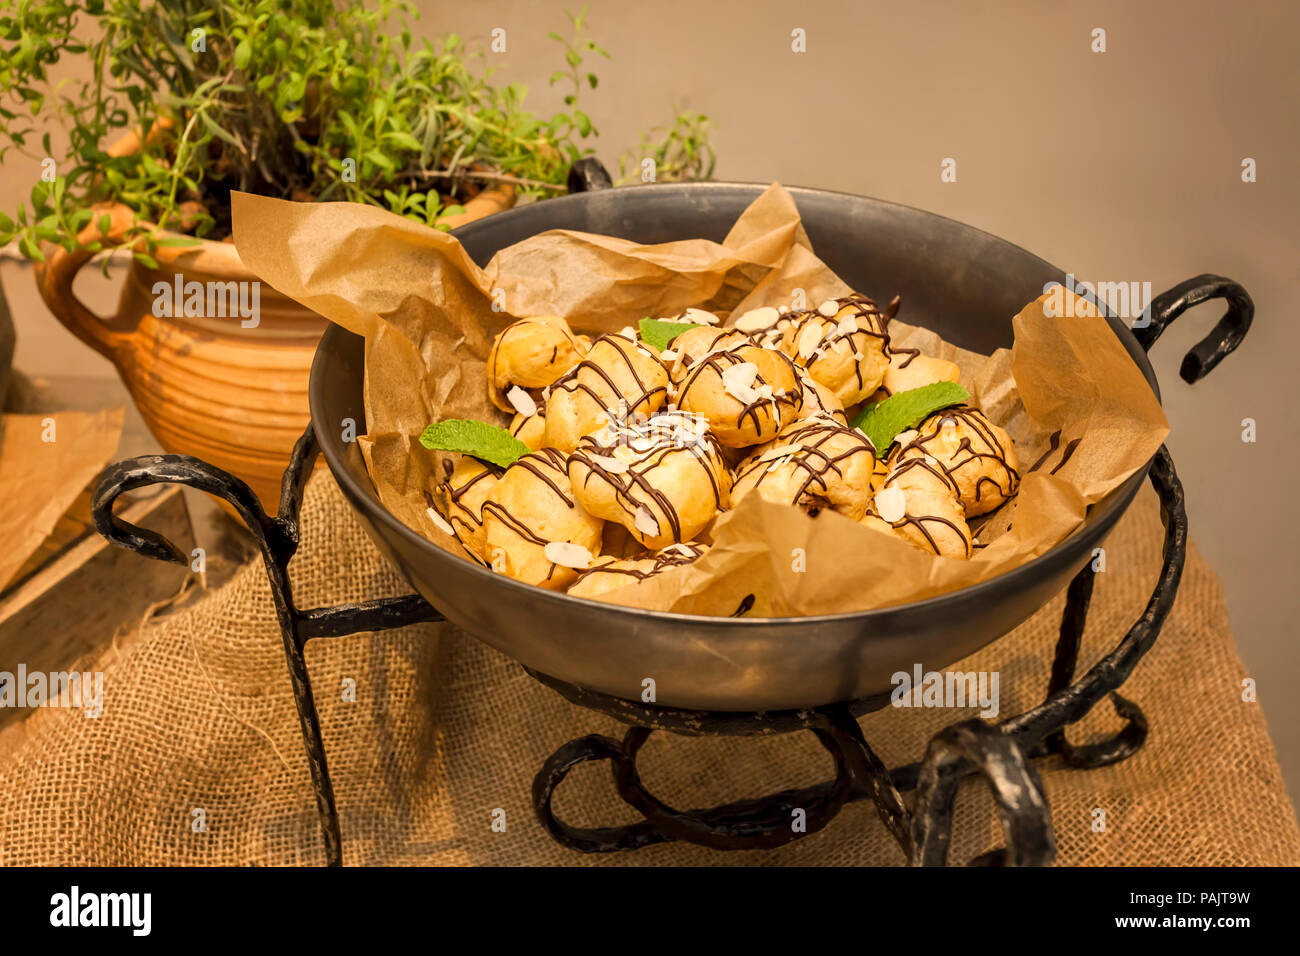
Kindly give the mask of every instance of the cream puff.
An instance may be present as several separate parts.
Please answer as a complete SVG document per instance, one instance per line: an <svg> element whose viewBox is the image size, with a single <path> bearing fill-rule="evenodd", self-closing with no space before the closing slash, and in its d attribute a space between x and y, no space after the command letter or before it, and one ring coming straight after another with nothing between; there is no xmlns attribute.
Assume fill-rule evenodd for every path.
<svg viewBox="0 0 1300 956"><path fill-rule="evenodd" d="M680 411L659 413L643 424L613 423L581 440L568 461L568 474L575 497L587 512L605 520L620 523L644 547L654 550L693 539L706 528L719 511L729 506L731 477L718 442L708 433L709 421Z"/></svg>
<svg viewBox="0 0 1300 956"><path fill-rule="evenodd" d="M956 485L938 463L921 458L902 462L888 473L881 488L877 490L861 523L893 535L920 549L940 556L964 559L971 557L973 545L972 537L964 512L955 492Z"/></svg>
<svg viewBox="0 0 1300 956"><path fill-rule="evenodd" d="M521 412L517 412L508 427L510 434L527 446L531 451L536 451L545 446L545 404L537 403L532 414L526 416Z"/></svg>
<svg viewBox="0 0 1300 956"><path fill-rule="evenodd" d="M1019 464L1014 445L1006 431L989 420L981 411L967 405L943 409L922 421L918 428L898 436L889 458L891 465L903 459L930 456L943 466L958 487L958 497L968 518L993 511L1017 492L1020 483Z"/></svg>
<svg viewBox="0 0 1300 956"><path fill-rule="evenodd" d="M520 581L559 591L570 584L600 550L604 522L585 511L573 496L563 454L548 448L523 456L510 465L487 496L481 508L484 542L484 557L493 570Z"/></svg>
<svg viewBox="0 0 1300 956"><path fill-rule="evenodd" d="M830 417L844 425L848 425L848 417L843 405L835 395L825 386L811 378L806 369L799 368L800 379L804 389L804 402L803 413L804 417Z"/></svg>
<svg viewBox="0 0 1300 956"><path fill-rule="evenodd" d="M813 379L827 387L845 407L858 403L874 393L881 385L889 365L887 321L870 298L854 294L843 298L828 300L816 309L791 314L782 335L781 348L801 366L807 369Z"/></svg>
<svg viewBox="0 0 1300 956"><path fill-rule="evenodd" d="M956 383L960 381L960 369L956 364L946 360L922 355L918 349L897 349L891 346L890 363L877 396L882 399L898 393L922 387L941 381L950 381Z"/></svg>
<svg viewBox="0 0 1300 956"><path fill-rule="evenodd" d="M802 416L804 392L797 365L782 352L753 345L744 345L730 350L712 352L699 359L687 372L677 392L677 405L683 410L707 419L713 433L720 443L734 449L771 441L784 426Z"/></svg>
<svg viewBox="0 0 1300 956"><path fill-rule="evenodd" d="M495 338L487 359L487 377L489 398L498 409L510 412L520 412L518 405L511 402L509 396L515 387L525 392L551 385L572 369L586 355L587 347L571 330L565 320L556 316L539 316L520 320L506 327Z"/></svg>
<svg viewBox="0 0 1300 956"><path fill-rule="evenodd" d="M594 341L587 355L571 371L545 391L546 409L545 446L569 454L581 438L601 428L611 420L623 421L647 418L666 405L671 382L668 367L652 349L625 333L602 335Z"/></svg>
<svg viewBox="0 0 1300 956"><path fill-rule="evenodd" d="M830 418L819 417L800 420L787 427L771 442L761 447L738 467L732 494L733 506L752 492L769 501L798 506L813 514L826 507L856 520L862 519L871 497L878 464L875 450L865 435Z"/></svg>

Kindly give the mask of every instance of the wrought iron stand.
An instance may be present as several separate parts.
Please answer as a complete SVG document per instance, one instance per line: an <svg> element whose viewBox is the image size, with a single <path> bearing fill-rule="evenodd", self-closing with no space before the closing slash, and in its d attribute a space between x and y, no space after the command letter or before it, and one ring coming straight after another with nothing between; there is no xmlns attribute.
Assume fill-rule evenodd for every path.
<svg viewBox="0 0 1300 956"><path fill-rule="evenodd" d="M628 850L679 839L719 849L771 848L823 829L847 802L869 798L910 864L943 866L947 861L955 796L961 779L978 772L993 792L1007 844L969 862L984 865L1046 865L1054 859L1055 843L1048 804L1032 760L1058 753L1070 768L1096 768L1124 760L1143 746L1149 727L1139 706L1116 692L1154 643L1174 601L1186 554L1187 526L1183 492L1167 448L1160 447L1147 475L1159 497L1165 531L1162 570L1142 615L1114 649L1077 681L1074 677L1094 581L1090 565L1071 581L1045 700L1030 711L994 724L978 719L959 721L932 737L921 761L889 771L869 747L856 718L887 703L879 696L807 710L760 713L699 712L639 703L589 691L532 671L531 675L574 703L610 715L631 726L621 741L595 734L565 743L546 761L534 780L532 797L538 819L556 841L584 853ZM283 479L278 515L269 517L245 482L196 458L178 455L144 456L109 466L101 476L92 500L96 527L111 543L153 558L187 564L190 557L156 532L126 523L113 514L113 502L124 492L155 483L179 483L229 501L257 540L270 581L316 798L326 859L330 866L342 865L340 825L304 652L307 641L444 620L421 596L411 595L321 608L299 609L294 600L287 566L299 547L299 510L319 449L311 425L297 443ZM661 802L642 785L635 763L639 750L656 729L689 736L770 734L809 730L834 759L835 777L830 781L703 810L678 811ZM1202 378L1241 342L1254 314L1246 291L1232 281L1207 274L1181 284L1153 301L1151 325L1134 331L1148 350L1168 324L1189 307L1210 298L1226 298L1230 308L1212 332L1186 355L1179 373L1190 384ZM550 808L554 792L574 767L595 760L610 760L617 794L645 818L629 826L583 829L558 820ZM1126 726L1107 740L1089 745L1071 745L1064 732L1107 695ZM806 812L803 832L790 826L796 808ZM916 791L910 810L901 793Z"/></svg>

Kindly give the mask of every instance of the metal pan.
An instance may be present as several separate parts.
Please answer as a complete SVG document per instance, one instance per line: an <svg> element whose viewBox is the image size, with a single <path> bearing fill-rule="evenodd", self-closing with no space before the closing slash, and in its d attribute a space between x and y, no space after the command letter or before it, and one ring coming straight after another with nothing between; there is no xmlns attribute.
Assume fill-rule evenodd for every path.
<svg viewBox="0 0 1300 956"><path fill-rule="evenodd" d="M577 598L515 582L442 550L389 514L376 495L356 445L342 440L342 419L352 418L364 434L363 341L334 325L321 339L312 370L309 393L314 427L327 464L376 544L418 591L453 623L531 669L583 688L634 700L640 699L645 678L653 678L659 705L718 711L758 711L809 708L888 692L894 672L944 668L1013 629L1066 586L1132 502L1150 463L1090 509L1082 527L1038 559L983 583L924 601L873 611L795 618L731 619L643 611ZM986 353L1012 344L1011 318L1052 281L1065 282L1065 272L1003 239L934 214L874 199L794 187L793 195L814 250L847 284L881 301L901 293L906 321L931 328L958 346ZM719 240L764 187L750 184L694 183L593 190L510 210L465 226L455 232L473 259L483 265L497 250L548 229L567 228L654 243L697 237ZM1151 326L1136 334L1115 316L1107 320L1157 394L1159 390L1145 351L1165 325L1192 304L1210 297L1228 298L1230 309L1218 328L1188 356L1182 375L1191 382L1212 368L1243 336L1254 308L1241 286L1216 276L1201 276L1156 299Z"/></svg>

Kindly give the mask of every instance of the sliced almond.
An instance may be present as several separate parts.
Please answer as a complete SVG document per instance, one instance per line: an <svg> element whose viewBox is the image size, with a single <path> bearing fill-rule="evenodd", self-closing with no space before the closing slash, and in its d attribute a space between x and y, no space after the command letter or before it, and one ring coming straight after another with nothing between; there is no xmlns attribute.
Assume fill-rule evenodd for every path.
<svg viewBox="0 0 1300 956"><path fill-rule="evenodd" d="M436 509L429 507L426 512L434 525L448 535L455 536L455 532L453 528Z"/></svg>
<svg viewBox="0 0 1300 956"><path fill-rule="evenodd" d="M754 400L752 385L758 374L758 367L752 362L741 362L724 368L721 372L721 377L724 388L727 393L744 402L749 402Z"/></svg>
<svg viewBox="0 0 1300 956"><path fill-rule="evenodd" d="M717 315L708 311L696 308L688 308L681 317L681 321L695 323L703 325L715 326L719 323L719 319Z"/></svg>
<svg viewBox="0 0 1300 956"><path fill-rule="evenodd" d="M663 361L670 362L675 361L679 356L679 352L675 350L665 349L658 355Z"/></svg>
<svg viewBox="0 0 1300 956"><path fill-rule="evenodd" d="M786 456L796 454L801 450L801 446L790 444L786 444L771 449L759 457L758 463L773 461Z"/></svg>
<svg viewBox="0 0 1300 956"><path fill-rule="evenodd" d="M800 333L797 344L797 350L800 357L806 360L818 352L822 339L822 329L818 323L809 323Z"/></svg>
<svg viewBox="0 0 1300 956"><path fill-rule="evenodd" d="M826 300L819 305L817 311L824 316L828 318L833 318L839 312L840 308L839 304L834 300Z"/></svg>
<svg viewBox="0 0 1300 956"><path fill-rule="evenodd" d="M506 398L518 413L526 418L531 417L537 413L537 405L533 398L522 388L518 386L512 386L506 393Z"/></svg>
<svg viewBox="0 0 1300 956"><path fill-rule="evenodd" d="M629 469L628 463L616 457L610 457L594 454L588 454L584 457L609 473L626 473Z"/></svg>
<svg viewBox="0 0 1300 956"><path fill-rule="evenodd" d="M906 514L906 497L903 489L895 487L884 488L877 492L874 498L874 504L876 512L883 520L893 524L903 519Z"/></svg>
<svg viewBox="0 0 1300 956"><path fill-rule="evenodd" d="M592 561L592 556L589 550L583 546L568 542L558 541L551 541L544 546L544 557L553 564L569 568L580 570L586 569Z"/></svg>
<svg viewBox="0 0 1300 956"><path fill-rule="evenodd" d="M766 306L749 310L737 319L734 324L734 328L746 332L754 332L766 329L778 320L780 314L775 307Z"/></svg>
<svg viewBox="0 0 1300 956"><path fill-rule="evenodd" d="M659 534L659 527L658 523L648 509L644 507L639 507L635 516L634 521L636 529L646 536L655 536Z"/></svg>

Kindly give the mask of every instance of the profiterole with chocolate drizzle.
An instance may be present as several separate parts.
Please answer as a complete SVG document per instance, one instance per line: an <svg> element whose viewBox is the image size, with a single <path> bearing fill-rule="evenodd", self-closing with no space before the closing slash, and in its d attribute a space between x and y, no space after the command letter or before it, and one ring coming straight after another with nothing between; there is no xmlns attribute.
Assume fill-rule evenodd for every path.
<svg viewBox="0 0 1300 956"><path fill-rule="evenodd" d="M955 363L890 344L889 325L900 304L896 296L883 311L866 295L854 293L807 309L768 306L749 310L724 325L714 313L693 308L674 318L645 318L634 328L590 337L573 332L581 317L537 316L516 321L497 334L486 365L486 390L493 405L515 415L507 427L462 419L431 424L419 439L430 450L462 453L459 461L444 460L446 479L426 496L431 527L457 539L474 561L517 580L584 598L596 597L707 556L715 521L750 495L816 515L828 510L942 558L968 560L980 545L970 524L1013 499L1020 485L1019 460L1009 434L971 403Z"/></svg>

